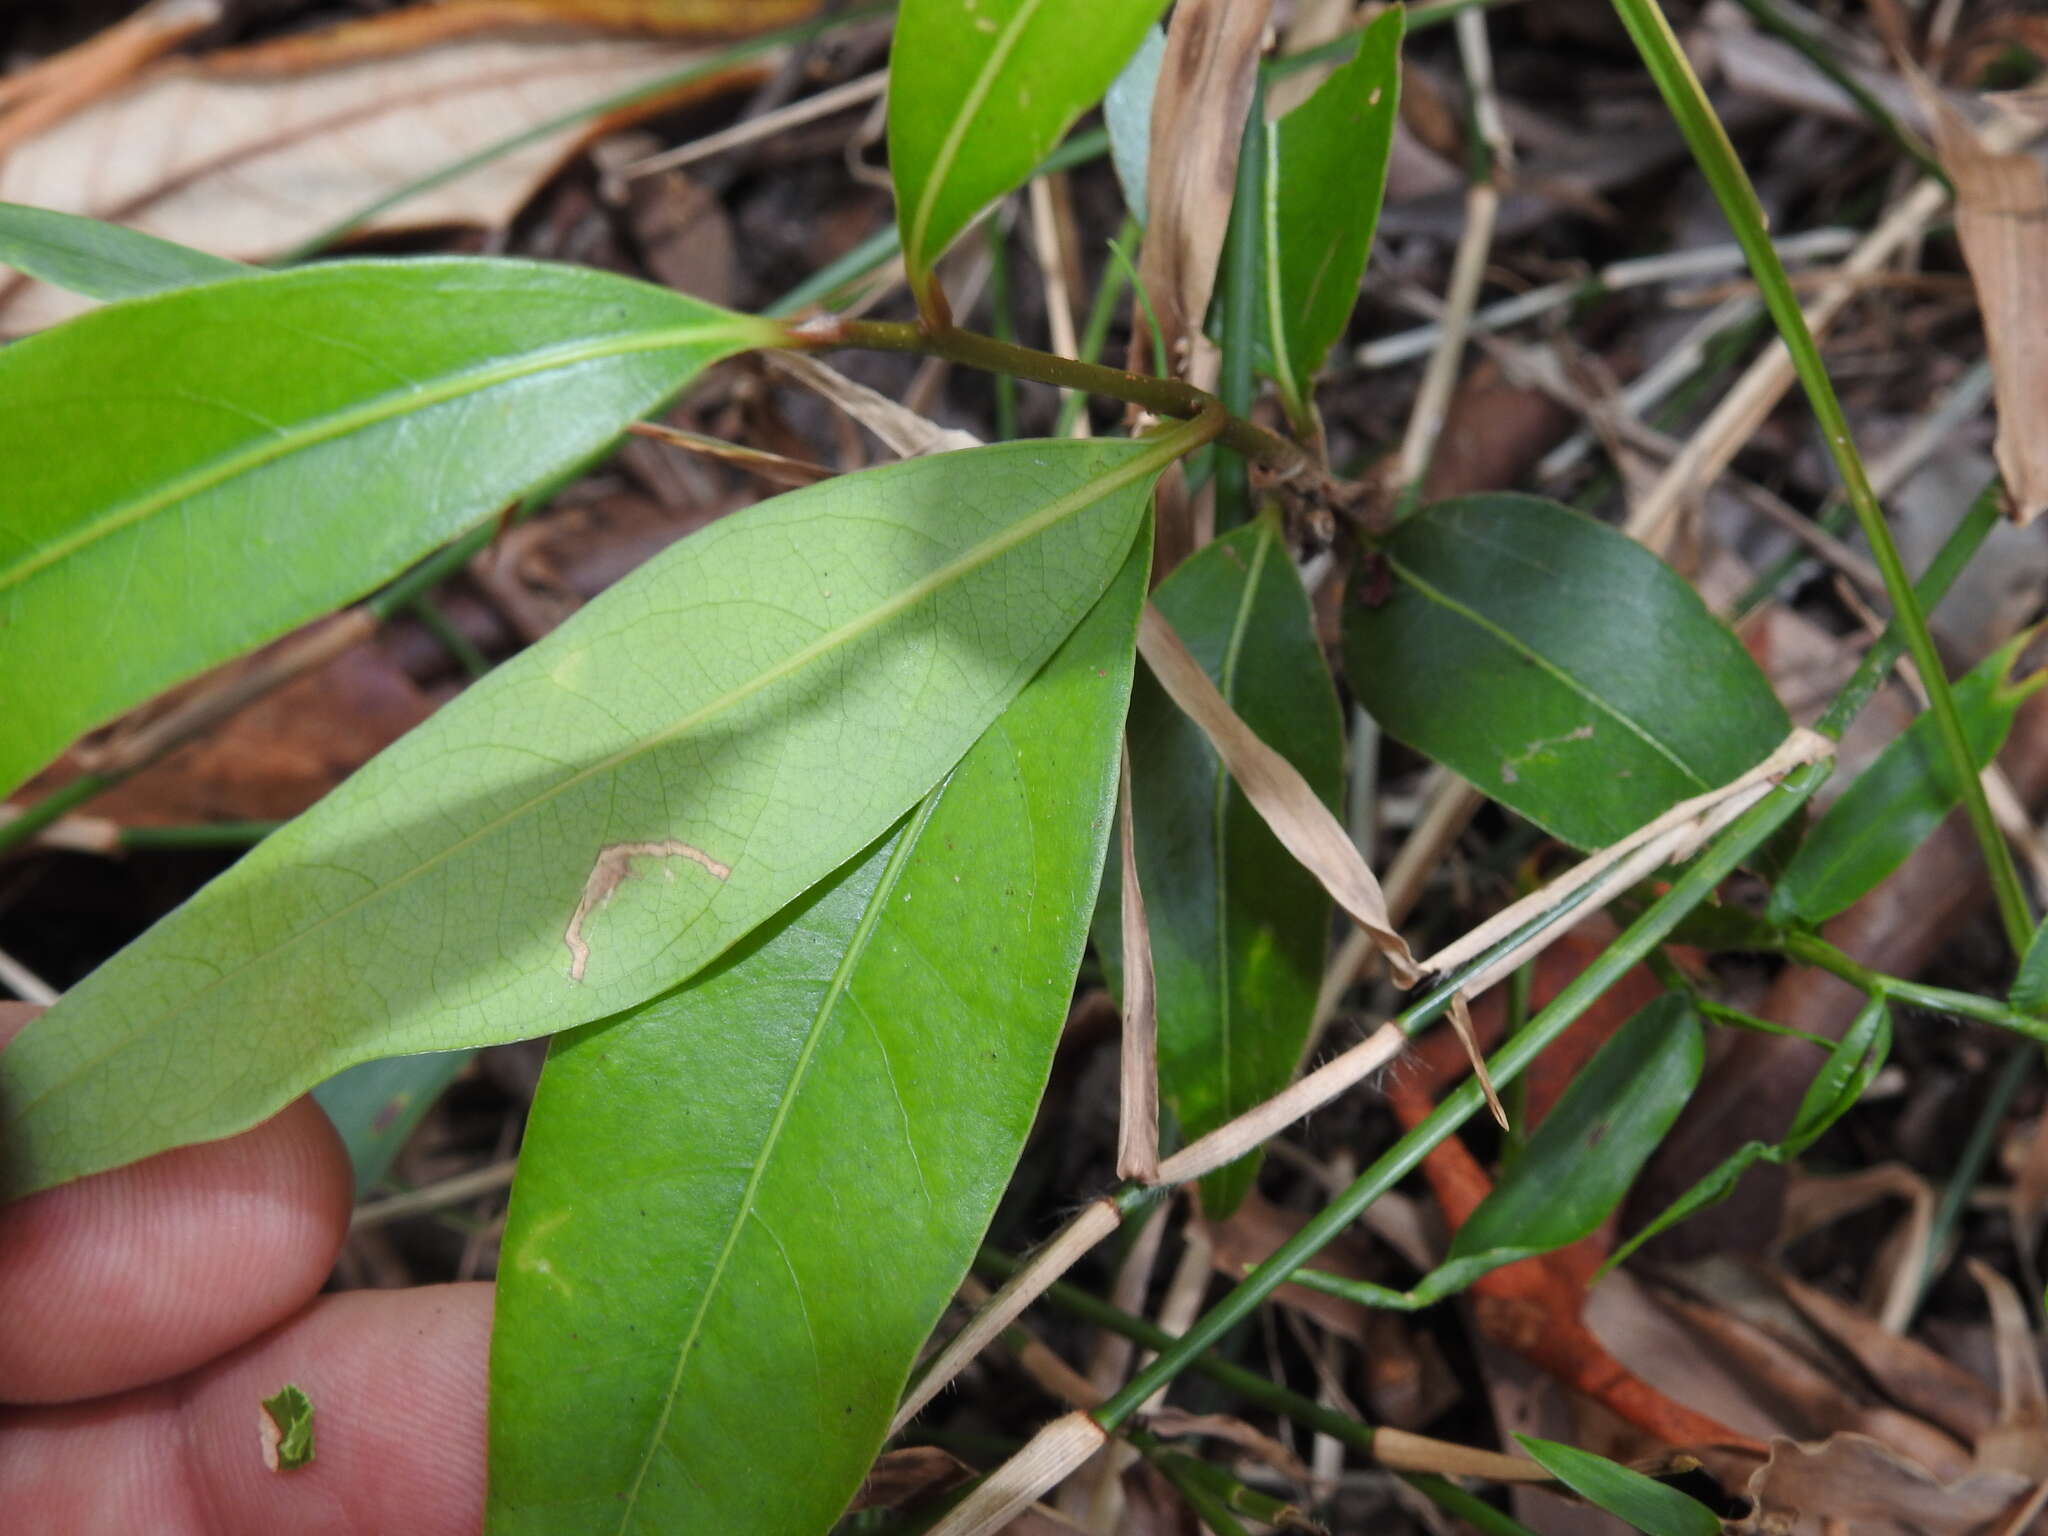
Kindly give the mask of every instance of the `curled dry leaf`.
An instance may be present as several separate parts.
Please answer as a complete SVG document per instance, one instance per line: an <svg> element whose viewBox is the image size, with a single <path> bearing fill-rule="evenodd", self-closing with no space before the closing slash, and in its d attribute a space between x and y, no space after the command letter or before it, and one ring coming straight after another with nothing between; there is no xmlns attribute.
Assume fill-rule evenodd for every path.
<svg viewBox="0 0 2048 1536"><path fill-rule="evenodd" d="M1923 82L1922 97L1932 114L1937 151L1955 186L1955 228L1976 290L1992 366L1998 421L1994 452L2008 492L2010 515L2024 525L2048 509L2048 322L2048 170L2031 154L1990 149L1954 106Z"/></svg>
<svg viewBox="0 0 2048 1536"><path fill-rule="evenodd" d="M709 51L644 38L483 36L405 56L288 76L223 76L192 68L165 67L60 122L0 159L0 199L104 219L214 253L252 260L274 256L316 236L340 218L506 138L620 93L648 85L710 56ZM462 226L498 227L599 125L587 123L548 134L399 204L370 228ZM89 301L16 278L0 285L0 330L21 335L88 308ZM753 78L764 65L759 61L706 75L687 88L690 99L708 96ZM674 104L681 91L644 104L643 111Z"/></svg>
<svg viewBox="0 0 2048 1536"><path fill-rule="evenodd" d="M1862 1536L1964 1536L1997 1519L2028 1493L2030 1480L2008 1471L1980 1469L1947 1484L1923 1467L1865 1435L1842 1432L1817 1443L1774 1439L1768 1461L1752 1475L1748 1490L1754 1509L1738 1529L1762 1536L1828 1536L1848 1529Z"/></svg>
<svg viewBox="0 0 2048 1536"><path fill-rule="evenodd" d="M1322 882L1336 901L1371 935L1400 986L1412 986L1422 975L1413 955L1393 925L1379 883L1340 824L1291 763L1270 748L1245 725L1154 605L1147 603L1140 622L1138 649L1166 692L1203 732L1231 775L1283 845Z"/></svg>
<svg viewBox="0 0 2048 1536"><path fill-rule="evenodd" d="M1147 180L1147 233L1138 273L1159 322L1171 371L1205 388L1216 382L1217 355L1201 334L1229 221L1243 124L1251 101L1271 0L1181 0L1171 16L1153 104ZM1152 347L1143 323L1134 326L1130 367L1148 369Z"/></svg>
<svg viewBox="0 0 2048 1536"><path fill-rule="evenodd" d="M1966 1263L1970 1274L1984 1291L1992 1316L2000 1387L1999 1422L1978 1440L1978 1465L2014 1472L2038 1483L2048 1479L2048 1386L2044 1386L2041 1360L2024 1301L2008 1279L1974 1257Z"/></svg>
<svg viewBox="0 0 2048 1536"><path fill-rule="evenodd" d="M773 352L764 355L767 364L783 375L813 390L867 429L900 457L911 458L980 446L980 438L962 429L946 428L873 389L851 379L815 359L799 353Z"/></svg>
<svg viewBox="0 0 2048 1536"><path fill-rule="evenodd" d="M1124 987L1120 1073L1121 1097L1117 1177L1149 1183L1157 1180L1159 1166L1159 1106L1156 995L1150 940L1138 870L1135 825L1131 797L1131 759L1127 741L1123 749L1118 803L1120 859L1121 929Z"/></svg>

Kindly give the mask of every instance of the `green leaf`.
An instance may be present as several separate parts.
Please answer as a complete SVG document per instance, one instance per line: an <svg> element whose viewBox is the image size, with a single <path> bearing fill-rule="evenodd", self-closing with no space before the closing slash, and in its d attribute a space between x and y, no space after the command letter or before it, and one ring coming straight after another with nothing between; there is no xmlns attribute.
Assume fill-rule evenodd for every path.
<svg viewBox="0 0 2048 1536"><path fill-rule="evenodd" d="M825 1532L869 1469L915 1357L969 1264L1028 1131L1064 1018L1113 811L1117 757L1149 550L1141 540L1105 599L908 821L690 985L622 1017L557 1039L529 1122L501 1267L493 1354L491 1532Z"/></svg>
<svg viewBox="0 0 2048 1536"><path fill-rule="evenodd" d="M1146 219L1151 116L1166 39L1164 28L1156 25L1147 30L1136 51L1108 87L1104 97L1102 110L1113 166L1124 195L1126 208L1142 228Z"/></svg>
<svg viewBox="0 0 2048 1536"><path fill-rule="evenodd" d="M1891 1040L1890 1014L1882 998L1871 998L1830 1053L1806 1091L1785 1140L1776 1144L1753 1141L1743 1144L1618 1247L1601 1266L1600 1275L1617 1266L1653 1238L1728 1197L1749 1169L1761 1161L1779 1165L1801 1154L1858 1101L1887 1058Z"/></svg>
<svg viewBox="0 0 2048 1536"><path fill-rule="evenodd" d="M2037 929L2020 966L2009 999L2014 1008L2037 1015L2048 1014L2048 920Z"/></svg>
<svg viewBox="0 0 2048 1536"><path fill-rule="evenodd" d="M8 678L8 729L0 735L0 793L13 788L83 731L171 685L355 597L490 514L536 481L600 448L710 362L776 338L774 323L732 314L671 292L595 271L522 262L447 259L410 262L352 262L212 283L114 304L0 351L0 462L37 493L0 505L0 675Z"/></svg>
<svg viewBox="0 0 2048 1536"><path fill-rule="evenodd" d="M124 299L251 274L259 269L95 219L0 201L0 264L72 292L103 301Z"/></svg>
<svg viewBox="0 0 2048 1536"><path fill-rule="evenodd" d="M888 140L908 280L923 310L931 311L933 263L985 206L1023 183L1081 113L1096 104L1164 8L1165 0L1121 0L1107 7L1091 0L902 0L891 55Z"/></svg>
<svg viewBox="0 0 2048 1536"><path fill-rule="evenodd" d="M1888 1058L1892 1035L1889 1009L1882 996L1869 998L1804 1094L1791 1128L1772 1161L1799 1156L1859 1100Z"/></svg>
<svg viewBox="0 0 2048 1536"><path fill-rule="evenodd" d="M1333 73L1308 100L1266 129L1267 164L1260 229L1263 239L1261 324L1265 363L1296 426L1310 421L1307 405L1315 377L1354 308L1380 210L1398 112L1404 12L1396 6L1365 29L1354 59Z"/></svg>
<svg viewBox="0 0 2048 1536"><path fill-rule="evenodd" d="M1518 1433L1514 1438L1539 1465L1586 1500L1649 1536L1720 1536L1722 1527L1719 1518L1706 1506L1678 1490L1600 1456L1578 1448Z"/></svg>
<svg viewBox="0 0 2048 1536"><path fill-rule="evenodd" d="M270 1423L265 1432L266 1459L277 1472L290 1472L311 1464L315 1458L312 1402L304 1390L294 1384L287 1384L271 1397L260 1400Z"/></svg>
<svg viewBox="0 0 2048 1536"><path fill-rule="evenodd" d="M1405 1292L1305 1269L1294 1276L1302 1284L1370 1306L1411 1312L1437 1304L1505 1265L1568 1246L1591 1234L1618 1205L1687 1102L1699 1078L1704 1054L1702 1023L1688 997L1668 993L1640 1010L1607 1042L1568 1087L1512 1165L1456 1234L1444 1262Z"/></svg>
<svg viewBox="0 0 2048 1536"><path fill-rule="evenodd" d="M1157 992L1159 1089L1188 1140L1204 1134L1280 1091L1295 1074L1312 1020L1330 929L1331 901L1319 882L1290 855L1237 787L1202 733L1145 672L1134 690L1130 728L1138 863L1151 934ZM1342 727L1333 687L1314 634L1310 608L1275 516L1270 514L1208 545L1179 566L1155 592L1153 600L1226 698L1259 736L1296 766L1327 805L1337 807L1343 783ZM1202 1184L1204 1207L1217 1220L1234 1209L1252 1183L1259 1161L1252 1155L1210 1175ZM1109 967L1121 972L1117 906L1113 895L1096 923L1097 942Z"/></svg>
<svg viewBox="0 0 2048 1536"><path fill-rule="evenodd" d="M879 835L949 770L1101 595L1131 546L1154 477L1187 440L1183 432L1148 441L1023 442L883 466L762 503L673 545L531 649L498 667L102 967L0 1053L0 1101L8 1106L0 1184L17 1194L255 1123L313 1084L363 1059L529 1038L605 1017L676 985Z"/></svg>
<svg viewBox="0 0 2048 1536"><path fill-rule="evenodd" d="M381 1182L395 1157L441 1094L473 1058L473 1051L455 1051L407 1056L361 1063L316 1086L311 1093L343 1139L353 1169L356 1200L361 1201Z"/></svg>
<svg viewBox="0 0 2048 1536"><path fill-rule="evenodd" d="M1691 1096L1703 1065L1704 1035L1699 1015L1683 994L1667 993L1634 1014L1582 1069L1532 1135L1520 1158L1458 1230L1448 1253L1452 1261L1503 1251L1520 1256L1563 1248L1591 1234L1618 1205Z"/></svg>
<svg viewBox="0 0 2048 1536"><path fill-rule="evenodd" d="M1934 715L1924 712L1872 762L1814 824L1774 889L1767 912L1774 921L1819 923L1847 908L1891 874L1958 804L1962 791L1941 743ZM2003 744L2019 705L2048 680L2048 668L2015 682L2008 675L2023 649L2040 633L2038 629L2019 634L1954 685L1954 696L1973 763L1981 771Z"/></svg>
<svg viewBox="0 0 2048 1536"><path fill-rule="evenodd" d="M1633 539L1550 501L1520 495L1479 495L1435 503L1400 525L1355 584L1344 622L1347 677L1362 703L1388 733L1454 770L1487 794L1568 843L1589 849L1614 842L1680 801L1726 783L1760 762L1789 733L1789 720L1758 667L1685 581Z"/></svg>

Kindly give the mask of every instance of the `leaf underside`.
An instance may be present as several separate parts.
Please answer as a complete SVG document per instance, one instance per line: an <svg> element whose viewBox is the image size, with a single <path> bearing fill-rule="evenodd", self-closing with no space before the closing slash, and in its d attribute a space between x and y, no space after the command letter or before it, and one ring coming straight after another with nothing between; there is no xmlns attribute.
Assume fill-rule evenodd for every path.
<svg viewBox="0 0 2048 1536"><path fill-rule="evenodd" d="M1142 540L1102 603L907 822L682 990L556 1041L529 1124L501 1270L493 1362L491 1532L798 1532L827 1530L867 1472L915 1355L964 1272L1027 1133L1066 1010L1106 838L1147 553Z"/></svg>
<svg viewBox="0 0 2048 1536"><path fill-rule="evenodd" d="M672 546L534 647L496 669L90 976L0 1054L0 1102L7 1104L4 1189L16 1194L256 1123L311 1085L363 1059L529 1038L605 1017L676 985L878 836L945 774L1093 605L1129 551L1160 456L1147 443L1017 443L885 466L762 503Z"/></svg>

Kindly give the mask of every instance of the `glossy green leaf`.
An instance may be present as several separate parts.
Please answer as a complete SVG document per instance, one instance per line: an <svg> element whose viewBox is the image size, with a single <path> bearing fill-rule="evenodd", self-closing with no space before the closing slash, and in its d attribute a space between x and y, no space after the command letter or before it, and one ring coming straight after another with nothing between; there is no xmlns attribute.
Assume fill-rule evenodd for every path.
<svg viewBox="0 0 2048 1536"><path fill-rule="evenodd" d="M257 268L99 220L0 201L0 264L68 291L105 302L253 274Z"/></svg>
<svg viewBox="0 0 2048 1536"><path fill-rule="evenodd" d="M1294 1075L1311 1025L1327 947L1332 903L1321 885L1283 847L1231 778L1197 726L1169 700L1148 671L1135 688L1130 727L1138 863L1151 934L1157 992L1159 1088L1187 1140L1206 1133L1280 1091ZM1333 687L1314 634L1310 608L1275 516L1269 514L1210 544L1180 565L1154 594L1154 601L1224 696L1259 736L1296 766L1327 805L1337 807L1343 783L1343 730ZM1255 1155L1217 1171L1203 1182L1203 1205L1218 1219L1237 1206L1257 1170ZM1114 900L1096 926L1097 943L1113 967L1119 956Z"/></svg>
<svg viewBox="0 0 2048 1536"><path fill-rule="evenodd" d="M0 455L13 484L33 491L0 504L0 675L8 679L7 730L0 734L0 793L17 785L82 732L171 685L360 595L558 469L596 451L711 361L775 339L775 326L603 272L533 263L446 259L411 262L353 262L211 283L117 303L0 350Z"/></svg>
<svg viewBox="0 0 2048 1536"><path fill-rule="evenodd" d="M913 291L928 308L931 266L984 206L1023 183L1079 115L1097 103L1165 6L1165 0L1121 0L1107 6L1088 0L904 0L898 9L891 59L888 142L904 259Z"/></svg>
<svg viewBox="0 0 2048 1536"><path fill-rule="evenodd" d="M1589 849L1614 842L1680 801L1726 783L1764 759L1791 729L1785 712L1742 645L1674 571L1624 534L1547 500L1517 495L1479 495L1436 503L1404 522L1355 578L1345 620L1346 676L1361 702L1388 733L1454 770L1487 794L1568 843Z"/></svg>
<svg viewBox="0 0 2048 1536"><path fill-rule="evenodd" d="M949 770L1100 596L1128 552L1154 477L1185 439L1016 443L888 465L764 502L673 545L538 644L494 670L77 986L0 1055L0 1102L7 1106L0 1177L14 1194L253 1124L311 1085L362 1059L533 1037L614 1014L682 981L880 834Z"/></svg>
<svg viewBox="0 0 2048 1536"><path fill-rule="evenodd" d="M1737 1149L1618 1247L1602 1265L1601 1274L1621 1263L1648 1241L1727 1197L1747 1171L1759 1162L1782 1164L1804 1152L1858 1101L1887 1059L1891 1041L1890 1014L1882 998L1872 998L1859 1013L1809 1085L1785 1139L1776 1145L1752 1140Z"/></svg>
<svg viewBox="0 0 2048 1536"><path fill-rule="evenodd" d="M2036 931L2019 968L2010 996L2013 1008L2038 1015L2048 1013L2048 920L2044 922Z"/></svg>
<svg viewBox="0 0 2048 1536"><path fill-rule="evenodd" d="M1960 800L1961 788L1943 750L1934 716L1923 713L1871 763L1814 824L1773 890L1767 914L1775 921L1817 923L1846 909L1889 875L1936 829ZM1954 696L1974 764L1982 770L2003 744L2019 705L2048 680L2048 668L2017 682L2008 676L2023 649L2040 633L2036 629L2015 637L1954 685Z"/></svg>
<svg viewBox="0 0 2048 1536"><path fill-rule="evenodd" d="M874 1459L914 1358L969 1264L1028 1131L1066 1011L1113 811L1117 758L1149 551L1141 544L1094 612L908 821L694 982L627 1015L556 1041L528 1127L501 1268L493 1354L491 1533L714 1531L789 1536L830 1529Z"/></svg>
<svg viewBox="0 0 2048 1536"><path fill-rule="evenodd" d="M1124 195L1126 208L1142 227L1146 219L1151 118L1160 67L1164 56L1166 39L1163 26L1149 27L1136 51L1108 87L1104 97L1102 110L1113 166Z"/></svg>
<svg viewBox="0 0 2048 1536"><path fill-rule="evenodd" d="M1267 128L1264 138L1267 159L1260 233L1263 239L1261 333L1266 366L1294 423L1306 425L1311 388L1332 344L1342 335L1356 301L1379 214L1398 114L1404 11L1395 6L1365 30L1353 60L1332 73L1309 99Z"/></svg>
<svg viewBox="0 0 2048 1536"><path fill-rule="evenodd" d="M1517 1433L1514 1438L1539 1465L1587 1501L1649 1536L1720 1536L1722 1523L1710 1508L1675 1489L1603 1457L1574 1447Z"/></svg>
<svg viewBox="0 0 2048 1536"><path fill-rule="evenodd" d="M1509 1249L1520 1254L1552 1251L1590 1236L1618 1205L1691 1096L1703 1065L1704 1034L1698 1013L1684 994L1667 993L1635 1013L1582 1069L1532 1135L1518 1160L1458 1230L1448 1253L1452 1261Z"/></svg>

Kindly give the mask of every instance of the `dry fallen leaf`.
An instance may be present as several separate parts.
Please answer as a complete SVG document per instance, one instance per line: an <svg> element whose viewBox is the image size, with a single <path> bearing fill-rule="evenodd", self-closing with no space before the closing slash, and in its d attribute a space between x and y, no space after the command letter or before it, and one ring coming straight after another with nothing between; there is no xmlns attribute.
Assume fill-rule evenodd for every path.
<svg viewBox="0 0 2048 1536"><path fill-rule="evenodd" d="M2010 498L2009 511L2023 525L2048 510L2048 172L2030 153L1993 151L1954 107L1930 88L1920 92L1933 116L1937 152L1955 185L1957 233L1978 297L1993 372L1998 421L1994 452Z"/></svg>
<svg viewBox="0 0 2048 1536"><path fill-rule="evenodd" d="M127 90L70 116L0 160L0 199L105 219L224 256L256 260L280 254L424 176L554 118L671 75L710 53L668 42L559 34L546 37L479 37L394 58L287 76L228 76L179 65L158 68ZM613 119L560 129L402 203L372 222L372 229L502 225L575 149ZM0 331L24 334L76 313L90 301L17 278L0 286ZM769 58L707 76L687 89L690 98L706 97L756 76Z"/></svg>
<svg viewBox="0 0 2048 1536"><path fill-rule="evenodd" d="M1123 747L1118 802L1120 857L1120 928L1124 986L1120 1070L1120 1104L1117 1176L1145 1183L1155 1182L1159 1171L1159 1117L1156 992L1149 930L1138 872L1131 790L1131 763L1127 743Z"/></svg>
<svg viewBox="0 0 2048 1536"><path fill-rule="evenodd" d="M1348 834L1293 765L1258 738L1231 707L1158 610L1148 602L1140 620L1139 651L1173 702L1195 723L1218 754L1236 784L1287 850L1321 881L1338 903L1371 935L1400 986L1412 986L1422 975L1410 950L1392 924L1381 887Z"/></svg>
<svg viewBox="0 0 2048 1536"><path fill-rule="evenodd" d="M2029 1492L2030 1481L2012 1472L1979 1469L1950 1484L1867 1436L1843 1432L1820 1442L1772 1441L1770 1458L1751 1478L1748 1491L1755 1508L1738 1529L1764 1536L1829 1536L1846 1529L1860 1536L1963 1536L1996 1519Z"/></svg>
<svg viewBox="0 0 2048 1536"><path fill-rule="evenodd" d="M1164 335L1169 366L1175 374L1207 389L1216 381L1217 353L1201 335L1229 219L1242 132L1252 95L1271 0L1182 0L1171 16L1152 112L1147 187L1147 230L1138 272ZM1133 329L1131 367L1150 368L1150 342L1142 324Z"/></svg>
<svg viewBox="0 0 2048 1536"><path fill-rule="evenodd" d="M771 352L764 359L771 369L814 391L871 432L900 457L908 458L980 446L980 439L968 431L943 427L874 389L853 380L809 356L799 353Z"/></svg>

